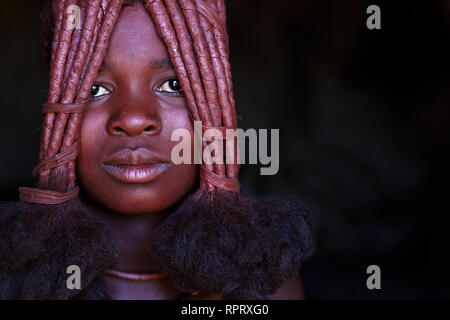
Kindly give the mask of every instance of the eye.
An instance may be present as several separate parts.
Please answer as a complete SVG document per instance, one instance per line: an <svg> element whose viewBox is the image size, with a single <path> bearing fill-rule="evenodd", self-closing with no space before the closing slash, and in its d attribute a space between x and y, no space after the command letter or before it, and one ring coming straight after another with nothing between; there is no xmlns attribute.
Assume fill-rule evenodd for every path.
<svg viewBox="0 0 450 320"><path fill-rule="evenodd" d="M93 98L97 98L111 93L111 91L104 87L104 86L96 84L95 83L92 87L91 92L91 97Z"/></svg>
<svg viewBox="0 0 450 320"><path fill-rule="evenodd" d="M161 86L157 88L157 91L162 92L164 92L175 95L182 95L183 91L181 87L181 85L178 79L171 79L166 81L161 85Z"/></svg>

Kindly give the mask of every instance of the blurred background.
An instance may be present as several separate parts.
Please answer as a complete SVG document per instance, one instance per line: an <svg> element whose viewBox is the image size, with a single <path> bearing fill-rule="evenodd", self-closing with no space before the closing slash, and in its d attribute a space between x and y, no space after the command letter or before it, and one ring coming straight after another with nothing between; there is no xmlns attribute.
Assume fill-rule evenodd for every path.
<svg viewBox="0 0 450 320"><path fill-rule="evenodd" d="M240 174L244 193L260 197L285 196L299 197L315 205L319 220L316 236L317 253L301 270L307 299L450 299L449 219L450 103L450 0L424 1L290 0L227 0L232 69L241 128L280 129L280 170L276 176L259 176L260 165L244 165ZM37 162L41 121L41 106L46 97L49 68L41 52L40 12L43 0L16 0L3 6L0 15L2 88L0 126L0 201L18 199L18 186L34 184L31 173ZM366 9L371 3L381 7L381 30L368 30ZM368 290L366 269L370 264L381 267L381 290Z"/></svg>

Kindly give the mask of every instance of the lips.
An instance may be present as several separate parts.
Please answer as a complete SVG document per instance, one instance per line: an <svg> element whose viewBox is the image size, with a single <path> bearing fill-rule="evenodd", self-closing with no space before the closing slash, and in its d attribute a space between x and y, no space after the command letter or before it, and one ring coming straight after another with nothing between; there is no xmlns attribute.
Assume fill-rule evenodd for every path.
<svg viewBox="0 0 450 320"><path fill-rule="evenodd" d="M148 183L153 181L170 167L171 163L162 159L161 159L148 149L140 148L135 150L125 149L120 150L104 161L102 166L109 175L122 182L131 183Z"/></svg>

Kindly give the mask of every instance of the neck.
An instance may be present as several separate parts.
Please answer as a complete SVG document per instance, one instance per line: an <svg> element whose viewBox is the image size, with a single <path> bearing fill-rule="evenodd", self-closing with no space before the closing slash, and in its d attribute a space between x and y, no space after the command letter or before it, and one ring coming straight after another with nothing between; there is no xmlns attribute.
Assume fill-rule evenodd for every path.
<svg viewBox="0 0 450 320"><path fill-rule="evenodd" d="M118 213L99 206L94 206L94 215L102 222L106 225L113 237L118 254L117 264L114 269L131 272L155 272L159 271L154 264L150 256L148 249L150 247L155 229L162 223L169 213L168 211L164 211L152 213L135 215Z"/></svg>

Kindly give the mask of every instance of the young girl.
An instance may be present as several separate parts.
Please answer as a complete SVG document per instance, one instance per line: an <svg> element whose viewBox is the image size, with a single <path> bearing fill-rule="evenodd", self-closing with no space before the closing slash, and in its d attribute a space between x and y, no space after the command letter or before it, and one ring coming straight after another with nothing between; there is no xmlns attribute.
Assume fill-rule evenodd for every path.
<svg viewBox="0 0 450 320"><path fill-rule="evenodd" d="M37 188L20 188L21 201L0 204L0 299L300 299L302 295L298 273L302 261L312 255L311 211L301 203L293 200L258 201L239 195L238 163L174 164L172 152L178 142L171 139L174 130L182 129L194 136L193 121L202 121L203 128L221 131L237 128L230 67L223 0L150 0L142 1L106 0L55 0L46 2L42 18L47 35L45 48L51 57L51 71L48 101L44 106L40 161L34 172L38 180ZM236 147L227 145L220 156L235 154ZM79 277L79 284L71 285L74 276ZM205 140L202 149L209 148Z"/></svg>

